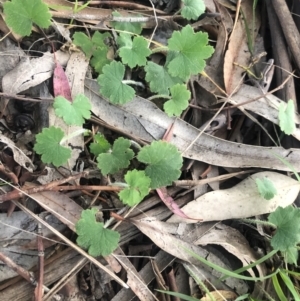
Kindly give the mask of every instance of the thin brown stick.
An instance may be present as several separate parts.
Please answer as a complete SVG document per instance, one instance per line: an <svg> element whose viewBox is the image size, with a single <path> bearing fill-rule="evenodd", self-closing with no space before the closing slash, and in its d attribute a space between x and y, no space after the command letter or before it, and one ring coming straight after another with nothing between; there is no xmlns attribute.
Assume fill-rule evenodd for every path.
<svg viewBox="0 0 300 301"><path fill-rule="evenodd" d="M119 221L125 221L127 220L118 214L114 212L110 212L110 216L114 218Z"/></svg>
<svg viewBox="0 0 300 301"><path fill-rule="evenodd" d="M175 181L174 180L173 185L178 186L197 186L206 184L217 181L223 181L239 175L241 175L249 173L256 171L252 169L250 170L242 171L228 174L205 179L197 180L183 180Z"/></svg>
<svg viewBox="0 0 300 301"><path fill-rule="evenodd" d="M174 274L174 269L169 267L167 270L167 272L168 286L170 290L170 291L174 292L179 293L178 287L176 281L175 272ZM173 299L172 297L172 301L178 301L182 300L178 297L176 295Z"/></svg>
<svg viewBox="0 0 300 301"><path fill-rule="evenodd" d="M299 55L300 43L300 35L297 27L296 26L292 16L289 8L288 5L285 0L273 0L271 3L277 15L283 31L285 39L293 56L295 62L299 70L300 68L300 59Z"/></svg>
<svg viewBox="0 0 300 301"><path fill-rule="evenodd" d="M36 187L32 187L27 189L26 188L22 188L22 190L19 188L0 196L0 202L5 201L17 199L23 196L23 195L36 193L42 191L51 190L55 187L65 183L68 182L73 181L82 177L86 176L89 172L84 172L71 176L67 177L67 178L52 182L48 184Z"/></svg>
<svg viewBox="0 0 300 301"><path fill-rule="evenodd" d="M25 189L27 188L22 188L21 192L20 190L15 190L0 196L0 201L7 201L17 199L24 195L28 195L40 192L47 191L63 191L82 190L103 191L114 191L118 192L123 188L119 186L100 186L90 185L92 186L86 185L79 185L77 186L63 186L49 187L41 186Z"/></svg>
<svg viewBox="0 0 300 301"><path fill-rule="evenodd" d="M19 95L7 93L0 92L0 96L16 99L21 100L35 102L39 103L46 100L53 101L54 101L54 98L33 98L27 97L24 95Z"/></svg>
<svg viewBox="0 0 300 301"><path fill-rule="evenodd" d="M44 275L44 248L42 236L42 226L39 222L38 227L37 245L38 247L38 281L37 285L35 289L35 300L38 301L42 301L42 300L44 293L43 289Z"/></svg>
<svg viewBox="0 0 300 301"><path fill-rule="evenodd" d="M122 187L118 186L107 186L89 185L82 185L70 186L64 185L66 186L57 186L52 188L46 189L47 190L48 191L63 191L82 190L103 191L117 191L117 192L123 189ZM28 194L32 193L29 188L28 190ZM46 191L44 189L41 190L37 191L39 192L42 191Z"/></svg>
<svg viewBox="0 0 300 301"><path fill-rule="evenodd" d="M212 167L210 164L206 169L200 176L202 178L206 177L210 171L211 171Z"/></svg>
<svg viewBox="0 0 300 301"><path fill-rule="evenodd" d="M33 276L26 270L22 267L16 264L16 263L6 256L1 252L0 253L0 260L6 264L6 265L12 269L27 281L32 284L34 285L35 284L35 280Z"/></svg>
<svg viewBox="0 0 300 301"><path fill-rule="evenodd" d="M135 9L148 11L152 11L153 10L151 7L143 5L137 3L133 3L124 1L104 1L100 0L102 1L93 1L89 2L90 7L91 6L102 5L106 5L110 7L120 7L128 9ZM155 9L157 13L164 15L167 13L163 11L158 9Z"/></svg>

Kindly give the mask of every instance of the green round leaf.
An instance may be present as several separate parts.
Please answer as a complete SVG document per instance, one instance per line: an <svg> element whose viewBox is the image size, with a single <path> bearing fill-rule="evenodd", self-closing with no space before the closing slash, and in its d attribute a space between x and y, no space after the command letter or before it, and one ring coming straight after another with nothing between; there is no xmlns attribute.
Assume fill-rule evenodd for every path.
<svg viewBox="0 0 300 301"><path fill-rule="evenodd" d="M273 198L277 193L276 187L275 187L273 182L269 179L265 177L262 179L257 178L256 180L256 184L258 188L258 190L261 196L267 200L269 200Z"/></svg>
<svg viewBox="0 0 300 301"><path fill-rule="evenodd" d="M76 46L80 47L83 52L85 53L86 57L90 58L93 53L93 43L91 39L85 34L81 32L75 32L73 36L73 42Z"/></svg>
<svg viewBox="0 0 300 301"><path fill-rule="evenodd" d="M85 249L88 249L88 253L92 256L96 257L99 256L106 256L110 254L117 248L120 237L120 235L118 232L108 229L104 228L102 223L97 222L95 215L97 213L97 209L93 208L82 211L81 217L75 226L78 237L76 241L78 245Z"/></svg>
<svg viewBox="0 0 300 301"><path fill-rule="evenodd" d="M272 237L271 241L271 245L275 250L279 250L284 252L289 250L291 248L296 246L300 241L300 208L294 208L291 206L284 207L286 208L279 207L273 212L269 215L268 220L277 226L276 232L274 236Z"/></svg>
<svg viewBox="0 0 300 301"><path fill-rule="evenodd" d="M294 104L293 100L290 99L286 105L284 102L282 102L280 103L279 108L279 116L278 114L280 128L285 134L290 135L294 132L296 128L295 123L295 111Z"/></svg>
<svg viewBox="0 0 300 301"><path fill-rule="evenodd" d="M139 161L144 163L148 165L145 170L146 175L151 178L151 188L154 189L172 184L172 182L178 179L181 173L180 169L182 166L182 157L179 152L175 146L167 142L163 141L154 141L148 146L143 147L139 153L137 157Z"/></svg>
<svg viewBox="0 0 300 301"><path fill-rule="evenodd" d="M5 22L14 32L23 36L29 36L31 32L32 25L34 23L43 28L48 28L51 24L50 20L51 16L48 6L40 0L14 0L10 1L6 1L3 5L5 17Z"/></svg>
<svg viewBox="0 0 300 301"><path fill-rule="evenodd" d="M43 156L41 158L44 163L51 163L57 167L66 163L71 156L71 149L67 148L60 145L60 142L64 136L64 132L60 128L52 127L43 129L42 132L36 135L36 143L33 149L39 154Z"/></svg>
<svg viewBox="0 0 300 301"><path fill-rule="evenodd" d="M175 86L171 87L170 92L171 90L171 99L166 102L165 101L164 108L165 112L170 116L180 116L180 115L184 109L185 110L188 106L188 99L189 101L191 95L190 91L187 90L186 85L184 85L176 84Z"/></svg>
<svg viewBox="0 0 300 301"><path fill-rule="evenodd" d="M178 77L172 77L168 72L165 66L162 66L152 62L148 62L144 69L145 69L146 73L146 77L145 78L148 83L150 83L150 90L154 93L156 93L164 95L169 95L169 88L173 86L178 83L182 83L184 81Z"/></svg>
<svg viewBox="0 0 300 301"><path fill-rule="evenodd" d="M105 65L102 70L104 72L97 79L100 86L100 92L103 96L108 98L112 103L119 104L123 104L133 99L135 95L134 89L127 85L122 83L125 71L125 66L120 62L112 61L109 65Z"/></svg>
<svg viewBox="0 0 300 301"><path fill-rule="evenodd" d="M136 66L143 66L147 63L146 57L150 55L151 51L148 47L148 43L145 38L138 36L140 37L135 37L133 40L132 47L127 47L125 46L120 48L120 53L119 53L123 63L128 65L130 68L134 68Z"/></svg>
<svg viewBox="0 0 300 301"><path fill-rule="evenodd" d="M168 41L168 47L173 58L168 65L168 70L171 75L175 77L179 77L186 80L192 75L198 74L203 71L206 64L204 59L206 59L210 57L214 51L213 47L207 45L208 43L208 37L207 33L197 32L196 34L193 29L190 25L186 25L181 31L174 31L171 38ZM173 52L177 53L175 56Z"/></svg>

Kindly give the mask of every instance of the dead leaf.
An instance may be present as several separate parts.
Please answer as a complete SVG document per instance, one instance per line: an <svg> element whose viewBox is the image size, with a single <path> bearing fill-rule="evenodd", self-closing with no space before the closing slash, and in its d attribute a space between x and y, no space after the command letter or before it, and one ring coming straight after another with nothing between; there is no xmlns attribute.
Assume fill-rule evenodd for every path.
<svg viewBox="0 0 300 301"><path fill-rule="evenodd" d="M246 218L275 211L278 206L285 207L293 203L295 200L300 190L300 184L295 180L289 177L279 173L266 171L254 174L233 187L229 189L215 191L209 192L184 206L181 210L188 216L196 219L201 218L205 221L218 221L230 219ZM270 200L266 200L260 196L254 179L266 177L272 181L277 190L277 194ZM184 219L174 214L167 222L181 222L192 223L196 221L189 219Z"/></svg>
<svg viewBox="0 0 300 301"><path fill-rule="evenodd" d="M258 260L259 259L253 251L245 237L237 230L222 223L218 223L212 228L203 235L196 241L194 242L196 245L200 245L204 246L209 244L213 244L220 245L230 253L237 257L243 264L244 267ZM259 277L263 277L267 274L263 265L257 265L256 267L259 273ZM248 270L251 276L256 277L255 272L251 269Z"/></svg>
<svg viewBox="0 0 300 301"><path fill-rule="evenodd" d="M0 142L6 144L11 150L12 151L14 160L21 166L25 168L27 170L31 172L33 172L33 171L35 168L30 158L27 157L22 150L15 146L15 143L11 140L2 134L0 134Z"/></svg>
<svg viewBox="0 0 300 301"><path fill-rule="evenodd" d="M53 54L49 53L45 53L42 57L30 59L29 57L22 58L21 62L12 70L5 75L2 80L2 84L3 92L12 94L16 94L22 91L24 91L30 88L38 85L51 77L53 73L54 66L55 66ZM55 55L57 59L61 65L66 65L70 55L61 51L57 51Z"/></svg>
<svg viewBox="0 0 300 301"><path fill-rule="evenodd" d="M194 263L199 265L199 262L184 250L186 248L205 258L208 254L207 251L194 245L190 243L185 242L168 233L168 225L163 222L159 221L153 217L149 217L138 220L132 220L132 223L142 232L146 235L159 247L163 250L172 255L185 261Z"/></svg>
<svg viewBox="0 0 300 301"><path fill-rule="evenodd" d="M205 265L200 262L190 254L186 251L187 249L201 257L203 257L212 262L229 270L232 269L223 263L217 256L210 252L202 248L178 238L175 236L168 233L168 224L157 220L153 217L149 217L138 220L131 220L134 225L142 232L146 235L159 247L163 250L176 257L184 261L195 265L207 271L212 271L212 269ZM232 288L234 288L241 293L245 293L246 289L245 290L245 285L242 285L243 281L231 277L225 279L226 284ZM220 272L214 271L209 278L213 282L222 276Z"/></svg>
<svg viewBox="0 0 300 301"><path fill-rule="evenodd" d="M208 0L204 0L204 2L206 9L210 11L211 13L215 13L216 11L216 7L214 1Z"/></svg>
<svg viewBox="0 0 300 301"><path fill-rule="evenodd" d="M140 300L150 301L155 300L159 301L158 300L152 292L144 281L140 274L136 269L135 267L128 258L120 247L118 247L114 252L113 256L118 260L123 267L127 273L127 283L136 296L138 296ZM125 299L121 299L119 300L123 300Z"/></svg>
<svg viewBox="0 0 300 301"><path fill-rule="evenodd" d="M64 70L58 61L57 62L55 57L54 56L55 62L55 67L53 73L53 84L54 96L62 96L71 102L72 102L71 91L69 82Z"/></svg>
<svg viewBox="0 0 300 301"><path fill-rule="evenodd" d="M53 214L59 220L64 224L70 228L74 232L76 232L75 227L76 222L80 219L81 211L82 213L83 208L67 196L62 193L51 191L45 191L29 195L42 207L47 211Z"/></svg>
<svg viewBox="0 0 300 301"><path fill-rule="evenodd" d="M72 39L70 37L70 33L71 35L69 28L68 29L67 25L56 22L54 19L52 19L51 24L51 25L57 33L59 33L67 42L71 44L72 43Z"/></svg>
<svg viewBox="0 0 300 301"><path fill-rule="evenodd" d="M0 74L0 79L1 83L2 83L2 79L4 75L10 71L20 62L20 58L24 57L25 53L18 47L8 38L3 39L5 40L1 40L0 45L0 54L1 52L0 59L0 67L1 65ZM2 84L1 84L0 88L2 89Z"/></svg>
<svg viewBox="0 0 300 301"><path fill-rule="evenodd" d="M167 266L171 265L174 260L174 257L165 252L160 250L153 258L152 260L156 263L159 269L159 272L162 272ZM153 267L151 262L149 261L139 272L140 276L147 285L149 285L153 279L155 279L156 274L153 270ZM130 300L134 299L134 293L130 290L126 289L122 289L117 293L115 295L110 301Z"/></svg>
<svg viewBox="0 0 300 301"><path fill-rule="evenodd" d="M224 79L226 91L229 95L234 94L232 93L237 92L240 86L243 82L243 74L245 73L245 69L249 66L251 59L251 53L249 49L249 43L248 38L246 32L246 23L251 34L250 38L255 40L258 30L260 26L260 17L257 10L255 12L255 27L252 31L253 17L253 11L252 9L253 1L247 0L249 1L242 1L241 6L245 19L241 18L237 21L236 26L234 30L231 35L229 44L225 56L223 73L224 71ZM251 42L254 44L254 41Z"/></svg>
<svg viewBox="0 0 300 301"><path fill-rule="evenodd" d="M240 66L247 68L250 62L251 54L250 54L246 40L246 35L242 20L238 20L235 29L234 33L231 37L228 48L226 52L224 64L224 78L226 91L230 96L234 92L236 92L242 83L243 75L245 73L245 69L243 69ZM235 64L241 65L239 66Z"/></svg>
<svg viewBox="0 0 300 301"><path fill-rule="evenodd" d="M201 87L211 94L211 98L216 95L220 95L220 91L219 87L224 90L223 68L224 60L224 53L227 45L228 39L228 34L231 30L233 26L233 22L231 17L228 12L223 6L216 3L218 7L218 10L221 15L221 22L219 26L217 42L215 48L215 50L211 58L207 64L204 71L209 76L202 76L197 81ZM204 103L207 101L207 97L200 97L203 98L199 100L199 103ZM212 105L211 101L208 106Z"/></svg>

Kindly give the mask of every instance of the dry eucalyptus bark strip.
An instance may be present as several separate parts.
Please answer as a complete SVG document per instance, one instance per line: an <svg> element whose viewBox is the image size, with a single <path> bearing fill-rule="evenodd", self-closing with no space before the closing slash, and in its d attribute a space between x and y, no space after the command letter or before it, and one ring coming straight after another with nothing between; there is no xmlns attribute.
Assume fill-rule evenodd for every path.
<svg viewBox="0 0 300 301"><path fill-rule="evenodd" d="M169 117L163 112L153 103L141 97L137 97L121 107L108 102L99 95L99 86L96 81L86 79L85 83L86 87L85 94L91 101L93 113L109 125L116 127L119 131L149 142L161 139L169 126L174 122L174 131L170 143L174 144L182 154L185 157L210 164L225 167L250 168L256 167L290 171L288 166L278 159L278 157L283 158L293 166L296 171L300 172L300 149L285 149L281 147L267 147L255 146L227 141L204 133L199 137L200 130L180 119L176 119ZM192 144L188 151L185 150Z"/></svg>

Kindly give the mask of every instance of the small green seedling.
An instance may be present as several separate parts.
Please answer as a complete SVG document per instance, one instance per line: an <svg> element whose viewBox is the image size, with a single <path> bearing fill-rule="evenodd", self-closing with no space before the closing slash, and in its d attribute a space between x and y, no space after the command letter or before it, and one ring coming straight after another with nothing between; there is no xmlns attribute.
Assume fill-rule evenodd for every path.
<svg viewBox="0 0 300 301"><path fill-rule="evenodd" d="M164 141L153 141L150 145L142 147L137 156L137 160L142 163L146 164L145 175L151 179L151 183L150 187L154 189L172 184L172 182L179 178L181 173L180 169L181 169L183 160L181 155L175 146ZM97 158L99 168L103 174L113 174L122 169L125 169L129 167L130 161L134 157L134 153L130 148L130 142L128 139L118 138L114 143L111 150L109 150L105 153L101 153Z"/></svg>
<svg viewBox="0 0 300 301"><path fill-rule="evenodd" d="M279 108L279 114L278 116L279 120L279 124L280 128L285 134L290 135L294 132L296 128L295 123L295 111L294 104L293 100L290 99L287 104L281 102Z"/></svg>
<svg viewBox="0 0 300 301"><path fill-rule="evenodd" d="M111 145L110 144L102 134L97 134L93 136L94 142L90 144L90 152L97 157L99 155L102 153L104 153L108 152L111 147Z"/></svg>
<svg viewBox="0 0 300 301"><path fill-rule="evenodd" d="M177 84L181 84L184 82L181 78L177 77L172 77L168 72L167 67L166 65L162 66L152 62L148 62L146 66L145 67L146 75L145 80L149 83L151 92L156 93L162 95L169 95L171 87Z"/></svg>
<svg viewBox="0 0 300 301"><path fill-rule="evenodd" d="M143 198L149 194L150 189L151 179L147 176L146 175L144 171L132 170L133 171L128 171L125 176L125 180L128 186L119 193L119 196L123 203L128 205L132 207L133 206L139 203Z"/></svg>
<svg viewBox="0 0 300 301"><path fill-rule="evenodd" d="M136 37L135 36L131 42L131 38L129 43L127 45L123 46L119 49L119 54L122 60L122 64L126 64L131 68L133 68L137 66L145 66L147 62L147 57L151 54L151 50L148 48L148 44L146 39L140 36Z"/></svg>
<svg viewBox="0 0 300 301"><path fill-rule="evenodd" d="M69 137L64 137L64 132L59 128L52 126L49 128L44 128L41 133L37 134L34 149L41 157L42 161L45 163L51 163L57 167L66 163L71 156L71 149L62 145L69 139L85 133L89 130L84 129L80 129L77 131L67 136ZM62 117L67 125L76 125L81 126L85 120L84 118L89 119L90 117L91 104L86 96L80 94L75 97L73 103L61 96L56 97L53 105L57 116Z"/></svg>
<svg viewBox="0 0 300 301"><path fill-rule="evenodd" d="M149 145L141 148L137 156L139 162L146 164L146 168L145 171L140 171L134 170L127 172L125 179L126 183L124 191L122 190L119 195L124 203L132 206L140 202L149 192L149 188L154 189L172 184L172 182L178 179L181 173L182 161L183 163L182 157L176 147L164 141L154 141ZM103 174L113 174L122 169L125 169L129 167L130 161L134 157L134 153L130 148L130 141L123 138L118 138L114 143L111 149L107 149L106 153L102 152L97 156L98 166L102 173ZM108 142L104 142L102 137L98 142L107 146ZM97 143L93 143L93 149L98 149Z"/></svg>
<svg viewBox="0 0 300 301"><path fill-rule="evenodd" d="M63 145L68 139L84 134L89 131L85 129L80 129L76 131L65 137L63 131L59 128L52 126L49 128L43 128L42 132L36 135L36 142L34 146L34 150L40 155L43 162L46 163L50 163L57 167L58 167L66 163L71 156L71 149L68 147L64 147Z"/></svg>
<svg viewBox="0 0 300 301"><path fill-rule="evenodd" d="M100 74L102 73L102 68L106 65L110 63L110 61L107 57L108 52L109 48L105 42L106 40L110 38L110 34L106 32L106 33L101 34L97 30L91 38L81 32L75 32L73 36L73 42L75 45L80 47L85 54L88 59L90 59L90 62L94 70Z"/></svg>
<svg viewBox="0 0 300 301"><path fill-rule="evenodd" d="M271 200L277 193L276 187L275 187L273 182L269 179L265 177L266 178L260 179L256 179L256 184L259 192L262 197L267 200Z"/></svg>
<svg viewBox="0 0 300 301"><path fill-rule="evenodd" d="M169 59L168 70L170 74L174 77L179 77L186 81L190 76L195 75L203 71L206 65L205 60L211 56L214 52L214 48L208 45L208 37L207 33L199 32L195 33L193 29L190 25L186 25L181 31L174 31L171 37L168 41L168 49L171 53L167 55L172 57L166 59Z"/></svg>
<svg viewBox="0 0 300 301"><path fill-rule="evenodd" d="M178 116L180 115L182 111L186 109L188 105L188 100L190 99L191 95L190 91L186 89L186 85L182 84L176 84L170 88L171 97L168 101L164 103L164 109L168 116Z"/></svg>
<svg viewBox="0 0 300 301"><path fill-rule="evenodd" d="M135 90L130 85L138 85L142 86L142 84L131 80L125 80L125 76L126 66L132 69L137 67L144 68L146 74L145 78L149 85L152 92L159 94L151 96L151 98L159 98L168 100L164 105L165 112L170 116L179 116L188 106L188 101L190 97L190 92L186 89L186 84L190 77L203 71L205 67L205 60L211 56L214 50L208 43L208 34L200 32L195 33L193 29L190 25L183 27L181 31L174 31L166 46L162 47L163 51L167 52L166 64L163 67L146 59L153 53L149 48L149 43L143 36L133 36L141 33L141 27L138 23L112 22L116 29L120 32L116 40L119 47L118 52L121 62L113 61L103 66L106 59L108 48L104 42L109 36L97 34L97 43L96 40L96 32L91 39L82 33L75 33L73 37L74 43L82 49L88 58L93 57L91 61L92 65L100 74L97 79L100 86L100 93L114 104L124 104L132 100L135 96ZM194 7L195 3L187 1L186 6L190 8ZM97 52L101 53L101 57L105 59L104 61L97 57ZM196 14L201 13L197 9L193 12ZM95 67L99 63L99 68Z"/></svg>
<svg viewBox="0 0 300 301"><path fill-rule="evenodd" d="M121 137L114 141L114 143L112 149L109 153L101 153L97 158L98 163L98 167L104 175L111 174L118 172L120 170L128 167L130 163L130 160L134 157L134 153L130 148L130 141Z"/></svg>

